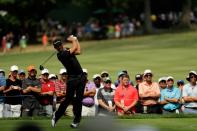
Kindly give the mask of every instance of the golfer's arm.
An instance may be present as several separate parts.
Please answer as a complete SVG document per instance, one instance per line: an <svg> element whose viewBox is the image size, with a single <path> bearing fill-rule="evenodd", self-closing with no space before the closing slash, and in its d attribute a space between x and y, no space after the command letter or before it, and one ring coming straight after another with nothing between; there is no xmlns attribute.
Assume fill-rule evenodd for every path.
<svg viewBox="0 0 197 131"><path fill-rule="evenodd" d="M77 40L73 40L72 43L72 47L70 49L70 53L73 54L77 55L80 54L80 46L78 40L76 39Z"/></svg>

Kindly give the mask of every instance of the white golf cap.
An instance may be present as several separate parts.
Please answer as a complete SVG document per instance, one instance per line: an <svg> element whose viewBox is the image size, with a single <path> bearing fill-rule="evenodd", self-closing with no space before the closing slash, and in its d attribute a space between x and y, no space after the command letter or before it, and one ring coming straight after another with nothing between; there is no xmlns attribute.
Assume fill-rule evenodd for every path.
<svg viewBox="0 0 197 131"><path fill-rule="evenodd" d="M196 71L190 71L189 74L192 74L197 75Z"/></svg>
<svg viewBox="0 0 197 131"><path fill-rule="evenodd" d="M158 79L158 83L160 83L162 81L166 81L167 79L167 77L162 77Z"/></svg>
<svg viewBox="0 0 197 131"><path fill-rule="evenodd" d="M0 72L6 72L2 69L0 69Z"/></svg>
<svg viewBox="0 0 197 131"><path fill-rule="evenodd" d="M10 67L10 71L18 71L19 67L18 69L18 66L14 65Z"/></svg>
<svg viewBox="0 0 197 131"><path fill-rule="evenodd" d="M83 72L88 74L88 70L87 69L83 69Z"/></svg>
<svg viewBox="0 0 197 131"><path fill-rule="evenodd" d="M67 70L65 68L61 68L59 72L60 75L64 73L67 73Z"/></svg>
<svg viewBox="0 0 197 131"><path fill-rule="evenodd" d="M103 71L102 70L101 75L106 74L110 75L109 74L108 71Z"/></svg>
<svg viewBox="0 0 197 131"><path fill-rule="evenodd" d="M49 80L50 79L54 77L56 78L56 75L54 74L50 74L49 76Z"/></svg>
<svg viewBox="0 0 197 131"><path fill-rule="evenodd" d="M98 77L101 78L100 74L94 74L93 77L93 79L98 78Z"/></svg>
<svg viewBox="0 0 197 131"><path fill-rule="evenodd" d="M148 74L152 74L152 71L150 69L146 69L144 72L144 75Z"/></svg>
<svg viewBox="0 0 197 131"><path fill-rule="evenodd" d="M167 81L171 79L173 80L175 79L171 76L168 76L166 80L167 80Z"/></svg>
<svg viewBox="0 0 197 131"><path fill-rule="evenodd" d="M47 73L48 74L49 74L49 70L45 68L45 70L44 68L41 72L42 75Z"/></svg>

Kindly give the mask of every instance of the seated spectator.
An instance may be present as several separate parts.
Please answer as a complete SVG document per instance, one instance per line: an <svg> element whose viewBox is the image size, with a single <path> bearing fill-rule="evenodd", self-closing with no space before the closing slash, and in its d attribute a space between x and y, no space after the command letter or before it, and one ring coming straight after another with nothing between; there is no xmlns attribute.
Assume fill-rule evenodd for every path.
<svg viewBox="0 0 197 131"><path fill-rule="evenodd" d="M5 96L4 115L6 117L20 117L21 113L22 98L21 96L22 84L21 79L20 81L17 77L18 71L18 66L14 65L10 67L10 76L7 80L6 78L6 86L4 91L6 98Z"/></svg>
<svg viewBox="0 0 197 131"><path fill-rule="evenodd" d="M144 71L144 79L145 81L139 84L139 94L141 103L143 107L142 111L144 112L142 113L155 113L159 114L163 112L161 112L160 104L159 106L158 101L160 97L160 89L158 83L152 81L153 74L151 70L148 69Z"/></svg>
<svg viewBox="0 0 197 131"><path fill-rule="evenodd" d="M163 112L164 114L173 113L177 113L179 114L180 103L179 102L181 97L181 93L179 89L180 88L175 87L174 84L174 78L170 76L168 77L167 78L167 87L161 91L160 103L162 106Z"/></svg>
<svg viewBox="0 0 197 131"><path fill-rule="evenodd" d="M167 77L161 77L161 79L160 77L158 81L160 89L161 90L162 90L166 88L167 87L166 78Z"/></svg>
<svg viewBox="0 0 197 131"><path fill-rule="evenodd" d="M82 101L82 116L95 116L95 108L94 97L96 93L96 89L95 84L91 81L88 80L88 73L87 69L83 69L83 73L86 75L86 79L87 78L85 87L84 92L84 97Z"/></svg>
<svg viewBox="0 0 197 131"><path fill-rule="evenodd" d="M27 78L22 81L22 85L23 93L25 96L23 99L22 110L22 117L26 117L28 116L30 117L35 116L39 116L40 106L39 100L39 96L41 91L41 84L39 80L39 79L36 78L37 74L37 71L35 67L36 66L30 65L27 68L28 74Z"/></svg>
<svg viewBox="0 0 197 131"><path fill-rule="evenodd" d="M139 88L139 84L143 82L143 75L141 74L136 74L135 76L136 86L135 86L138 91Z"/></svg>
<svg viewBox="0 0 197 131"><path fill-rule="evenodd" d="M48 79L49 73L48 69L45 69L41 71L42 77L42 81L41 94L40 92L41 97L40 102L42 106L43 115L46 116L52 116L53 110L53 97L55 93L55 86L53 82Z"/></svg>
<svg viewBox="0 0 197 131"><path fill-rule="evenodd" d="M178 80L177 82L177 86L181 91L182 92L184 84L185 84L184 81L185 80Z"/></svg>
<svg viewBox="0 0 197 131"><path fill-rule="evenodd" d="M197 114L197 82L196 84L197 80L197 73L194 71L190 71L189 74L189 78L186 79L189 80L189 83L184 85L182 95L184 102L184 108L181 109L183 109L183 113L188 114Z"/></svg>
<svg viewBox="0 0 197 131"><path fill-rule="evenodd" d="M98 103L99 104L98 109L98 114L99 116L114 115L115 111L115 107L116 107L114 102L114 98L115 90L111 88L111 84L112 82L110 78L108 76L104 81L104 88L100 88L97 95Z"/></svg>
<svg viewBox="0 0 197 131"><path fill-rule="evenodd" d="M25 79L26 77L25 71L22 69L21 68L18 72L18 77L20 81L21 79L21 81Z"/></svg>
<svg viewBox="0 0 197 131"><path fill-rule="evenodd" d="M122 78L122 84L120 84L117 88L115 92L114 100L117 108L118 115L120 116L125 115L129 115L134 114L136 110L135 109L136 103L137 105L138 97L138 93L136 89L136 88L129 84L129 76L127 75L123 75Z"/></svg>
<svg viewBox="0 0 197 131"><path fill-rule="evenodd" d="M118 87L121 82L122 78L122 76L126 74L127 76L128 74L127 70L123 70L118 73L117 81L115 83L115 87L117 87ZM130 79L129 84L131 84L133 86L134 85ZM117 88L115 88L115 89L116 89Z"/></svg>
<svg viewBox="0 0 197 131"><path fill-rule="evenodd" d="M4 97L3 90L5 89L6 83L5 73L4 70L0 69L0 118L4 117L3 116L4 102L4 98L3 95Z"/></svg>

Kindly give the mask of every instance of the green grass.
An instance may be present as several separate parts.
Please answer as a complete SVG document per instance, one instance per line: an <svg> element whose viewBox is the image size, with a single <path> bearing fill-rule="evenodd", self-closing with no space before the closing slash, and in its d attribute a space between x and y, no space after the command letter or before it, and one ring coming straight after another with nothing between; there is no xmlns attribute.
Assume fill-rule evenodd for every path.
<svg viewBox="0 0 197 131"><path fill-rule="evenodd" d="M123 69L127 69L132 79L134 79L134 75L137 73L143 73L144 70L149 68L153 71L155 80L162 76L166 76L170 75L174 76L176 80L181 79L185 79L187 73L191 70L196 70L196 65L197 37L197 32L189 32L185 33L177 33L157 35L137 37L133 37L125 39L115 40L95 41L85 42L81 42L83 53L82 55L78 56L78 58L84 68L87 68L89 72L89 77L91 78L93 74L106 70L111 74L113 80L116 80L117 72ZM5 55L0 55L0 68L5 69L8 73L10 65L17 64L21 68L25 69L29 64L33 64L37 66L41 63L52 53L53 49L50 45L45 51L40 45L35 47L31 46L26 49L26 53L16 53L19 52L15 49L11 52ZM45 66L50 70L51 73L58 73L60 67L62 67L61 63L57 59L55 55Z"/></svg>
<svg viewBox="0 0 197 131"><path fill-rule="evenodd" d="M191 118L191 116L187 117L188 116L180 116L180 117L177 115L173 117L171 116L166 116L168 117L155 115L151 116L147 115L143 116L141 115L139 116L138 116L123 118L105 119L106 118L96 119L89 119L85 118L83 119L79 129L75 129L77 130L75 131L82 130L84 126L88 126L89 130L86 129L85 131L94 131L89 128L93 127L95 131L103 131L108 129L107 126L109 126L110 130L117 131L126 131L126 129L141 129L145 130L152 129L151 131L153 131L153 129L157 131L167 131L165 130L172 131L186 131L184 130L191 131L196 131L197 127L196 123L197 119L196 116L192 116L195 118ZM50 119L46 118L38 119L39 118L25 119L2 119L0 120L1 128L2 131L13 131L22 125L27 125L27 123L33 124L39 127L44 131L70 131L74 130L70 128L69 125L72 121L72 119L63 117L63 118L59 120L55 128L52 128L50 124Z"/></svg>

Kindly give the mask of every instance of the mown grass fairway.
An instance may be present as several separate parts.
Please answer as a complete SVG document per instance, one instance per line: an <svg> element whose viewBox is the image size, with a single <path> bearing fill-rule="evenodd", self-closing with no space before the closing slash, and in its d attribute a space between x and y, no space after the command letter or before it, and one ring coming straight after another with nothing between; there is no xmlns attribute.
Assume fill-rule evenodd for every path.
<svg viewBox="0 0 197 131"><path fill-rule="evenodd" d="M196 70L197 42L197 32L187 32L187 33L155 35L152 36L134 37L126 39L114 40L97 41L85 42L81 42L83 53L82 55L78 56L80 62L83 67L88 69L89 73L89 78L91 78L93 74L106 70L111 74L113 80L116 80L117 72L123 69L127 69L133 80L135 73L143 73L144 70L149 68L153 71L155 80L162 76L171 75L175 77L175 80L181 79L185 79L187 73L191 70ZM11 65L15 64L24 69L30 64L34 64L38 68L41 63L53 52L53 47L49 46L45 51L41 46L31 46L26 49L25 53L19 54L17 49L15 49L11 52L3 56L0 56L0 68L5 69L7 73ZM49 69L51 73L58 73L60 67L62 67L61 63L57 59L55 55L45 66Z"/></svg>

